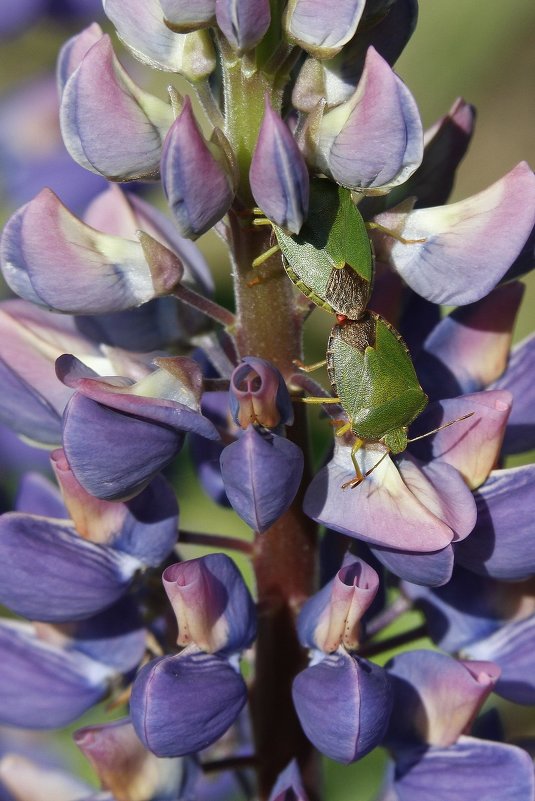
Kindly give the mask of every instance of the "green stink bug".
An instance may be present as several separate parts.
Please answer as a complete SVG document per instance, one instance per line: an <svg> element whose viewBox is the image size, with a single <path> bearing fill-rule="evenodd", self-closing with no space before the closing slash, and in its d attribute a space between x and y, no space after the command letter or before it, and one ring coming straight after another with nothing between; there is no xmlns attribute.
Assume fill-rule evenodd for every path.
<svg viewBox="0 0 535 801"><path fill-rule="evenodd" d="M340 403L349 419L338 431L338 435L351 431L356 437L351 453L356 476L343 487L357 486L371 471L363 475L356 460L355 454L365 443L381 443L387 448L380 462L390 452L397 454L406 449L408 443L407 430L409 425L426 407L428 399L420 385L408 350L401 336L384 318L372 311L368 311L358 320L348 320L333 327L327 344L326 363L330 382L336 397L332 399L316 398L304 398L305 403Z"/></svg>
<svg viewBox="0 0 535 801"><path fill-rule="evenodd" d="M348 320L334 326L329 337L326 356L327 370L335 398L303 398L304 403L339 403L349 419L338 429L337 436L350 431L357 437L350 452L356 476L341 488L355 487L374 470L389 453L398 454L405 450L409 441L407 434L408 427L426 407L428 399L420 385L407 347L399 333L383 318L375 312L367 311L358 321ZM379 443L385 446L385 453L372 468L363 474L356 460L356 452L366 443ZM469 417L471 413L413 439L420 439Z"/></svg>
<svg viewBox="0 0 535 801"><path fill-rule="evenodd" d="M315 303L331 313L357 320L365 310L370 297L374 270L374 261L372 247L364 220L353 202L349 190L325 179L313 178L311 183L309 213L299 235L291 235L266 219L256 220L256 224L272 223L278 245L254 261L253 266L258 266L278 249L282 252L284 268L294 284Z"/></svg>

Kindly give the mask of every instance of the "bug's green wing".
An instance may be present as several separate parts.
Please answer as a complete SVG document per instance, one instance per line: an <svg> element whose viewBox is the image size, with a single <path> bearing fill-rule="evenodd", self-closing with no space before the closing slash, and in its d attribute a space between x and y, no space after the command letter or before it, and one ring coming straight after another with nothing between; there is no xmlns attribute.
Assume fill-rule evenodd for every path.
<svg viewBox="0 0 535 801"><path fill-rule="evenodd" d="M427 405L427 397L421 388L407 348L400 336L384 319L369 311L362 321L348 323L333 328L329 342L327 355L329 373L333 387L352 423L352 430L364 440L376 441L391 433L408 426Z"/></svg>
<svg viewBox="0 0 535 801"><path fill-rule="evenodd" d="M373 254L363 219L351 200L350 192L326 179L312 179L310 201L308 217L299 235L290 235L278 226L274 226L276 237L286 262L285 266L289 276L302 292L319 305L334 313L344 314L353 319L360 317L369 299L373 276Z"/></svg>

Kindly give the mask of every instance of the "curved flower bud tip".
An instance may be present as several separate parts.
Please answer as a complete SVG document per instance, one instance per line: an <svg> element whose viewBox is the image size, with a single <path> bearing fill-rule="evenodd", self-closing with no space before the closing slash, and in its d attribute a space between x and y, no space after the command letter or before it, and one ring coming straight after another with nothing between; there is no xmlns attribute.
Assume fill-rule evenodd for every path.
<svg viewBox="0 0 535 801"><path fill-rule="evenodd" d="M261 40L269 27L271 19L270 4L269 0L257 0L253 3L248 0L216 0L215 4L217 24L235 51L240 55L256 46Z"/></svg>
<svg viewBox="0 0 535 801"><path fill-rule="evenodd" d="M365 0L342 0L337 3L336 12L334 16L332 8L317 0L290 0L286 9L283 22L289 40L320 59L333 58L354 35L365 7Z"/></svg>
<svg viewBox="0 0 535 801"><path fill-rule="evenodd" d="M535 176L527 164L523 161L489 188L465 200L442 207L415 210L407 213L401 210L392 209L377 216L374 221L403 239L416 240L408 244L384 234L374 234L377 258L390 263L412 289L426 299L439 304L462 305L479 300L491 291L502 278L521 251L535 224Z"/></svg>
<svg viewBox="0 0 535 801"><path fill-rule="evenodd" d="M309 149L319 168L340 184L364 194L384 194L393 187L406 181L420 164L423 152L423 134L417 107L410 92L374 48L370 47L366 58L365 67L357 89L349 100L335 108L324 113L322 118L309 133L309 138L317 138L316 142L309 142ZM382 103L376 102L380 94Z"/></svg>
<svg viewBox="0 0 535 801"><path fill-rule="evenodd" d="M256 357L245 357L240 365L236 367L232 374L230 381L229 404L232 417L236 424L244 429L253 424L272 429L276 429L282 425L291 425L293 421L293 409L290 396L283 378L279 370L267 361Z"/></svg>
<svg viewBox="0 0 535 801"><path fill-rule="evenodd" d="M389 677L384 669L375 664L340 651L325 657L299 674L293 682L292 695L296 711L306 736L322 753L334 760L347 764L363 757L381 742L387 727L392 705L392 696Z"/></svg>
<svg viewBox="0 0 535 801"><path fill-rule="evenodd" d="M483 484L495 464L499 454L513 399L509 392L495 390L466 395L437 402L429 406L416 422L410 433L416 435L430 431L449 421L460 421L437 432L434 436L411 444L411 450L420 457L428 460L432 458L453 466L460 472L469 486L473 489ZM470 417L464 421L458 419L471 413Z"/></svg>
<svg viewBox="0 0 535 801"><path fill-rule="evenodd" d="M287 126L277 113L273 110L266 95L264 114L250 169L250 184L254 199L265 215L279 226L297 234L300 230L308 211L309 197L309 179L307 166L294 138Z"/></svg>
<svg viewBox="0 0 535 801"><path fill-rule="evenodd" d="M29 627L22 624L5 621L0 624L0 721L7 725L36 729L51 729L68 725L79 717L88 709L104 697L113 671L76 651L67 651L50 645L36 638Z"/></svg>
<svg viewBox="0 0 535 801"><path fill-rule="evenodd" d="M8 753L0 759L0 776L1 786L10 792L9 798L15 798L19 801L46 801L53 798L57 801L76 801L80 799L90 799L93 787L58 768L46 767L33 762L24 755L12 753Z"/></svg>
<svg viewBox="0 0 535 801"><path fill-rule="evenodd" d="M185 646L192 643L205 652L227 655L246 649L256 637L256 616L254 603L241 574L232 560L223 554L212 554L201 558L175 564L166 568L162 576L163 583L178 622L178 645Z"/></svg>
<svg viewBox="0 0 535 801"><path fill-rule="evenodd" d="M305 646L318 649L327 653L336 651L341 644L348 651L356 650L359 644L361 624L361 619L375 598L379 585L379 577L373 568L353 555L347 553L342 567L333 579L303 605L297 623L300 641Z"/></svg>
<svg viewBox="0 0 535 801"><path fill-rule="evenodd" d="M501 670L494 662L457 661L451 657L434 651L416 650L397 655L386 665L392 684L394 701L386 743L402 749L415 743L443 746L452 745L460 735L468 731L479 710L497 682Z"/></svg>
<svg viewBox="0 0 535 801"><path fill-rule="evenodd" d="M146 747L159 757L174 757L195 753L214 743L234 722L247 700L247 688L241 676L226 659L217 655L200 653L187 649L175 656L165 657L151 662L142 669L134 682L131 698L131 717L136 733Z"/></svg>
<svg viewBox="0 0 535 801"><path fill-rule="evenodd" d="M166 26L172 30L179 33L187 33L202 28L212 26L215 21L215 10L216 4L215 0L198 0L193 4L188 0L159 0L160 5L163 13Z"/></svg>
<svg viewBox="0 0 535 801"><path fill-rule="evenodd" d="M158 176L162 142L173 120L171 107L156 97L143 91L132 81L115 56L108 35L103 35L88 51L65 85L61 102L60 117L63 139L72 158L88 170L102 175L110 180L125 181Z"/></svg>
<svg viewBox="0 0 535 801"><path fill-rule="evenodd" d="M104 0L104 11L114 25L120 38L138 60L154 68L183 75L186 79L194 82L208 77L215 68L216 60L214 48L208 32L200 31L182 35L174 33L164 22L164 13L159 0Z"/></svg>
<svg viewBox="0 0 535 801"><path fill-rule="evenodd" d="M266 531L289 507L294 499L302 477L304 458L301 449L291 441L275 434L262 432L250 425L238 440L229 445L222 451L220 459L222 475L228 499L236 512L253 530L260 532Z"/></svg>
<svg viewBox="0 0 535 801"><path fill-rule="evenodd" d="M96 771L103 789L108 790L117 801L137 801L141 798L161 799L184 798L191 789L190 785L197 777L198 769L192 760L178 758L161 760L144 747L137 736L129 718L124 718L107 724L88 726L77 730L73 736L76 744L88 759Z"/></svg>
<svg viewBox="0 0 535 801"><path fill-rule="evenodd" d="M373 46L377 51L390 65L394 64L414 31L418 9L416 0L398 0L385 9L381 9L380 15L375 15L373 8L368 8L369 15L374 19L368 26L366 8L363 23L355 36L342 49L335 57L320 61L315 58L306 59L297 76L292 93L292 103L298 110L309 113L321 102L325 101L326 108L332 108L350 99L361 76L368 47Z"/></svg>
<svg viewBox="0 0 535 801"><path fill-rule="evenodd" d="M471 801L475 798L482 801L531 801L534 791L533 765L530 756L521 748L501 743L495 743L464 736L457 743L446 748L430 748L409 753L406 759L398 763L393 786L396 801L427 801L431 796L445 801Z"/></svg>
<svg viewBox="0 0 535 801"><path fill-rule="evenodd" d="M420 381L430 399L452 397L463 393L473 393L486 388L503 374L507 366L514 324L525 289L522 283L516 281L498 287L478 302L457 309L439 322L425 340L423 347L415 360L415 367Z"/></svg>
<svg viewBox="0 0 535 801"><path fill-rule="evenodd" d="M64 313L96 314L119 311L139 306L155 297L169 293L182 275L182 266L177 257L161 245L154 244L164 256L147 266L142 246L130 240L104 234L94 230L73 216L50 190L44 189L37 197L17 212L5 226L0 245L0 256L3 274L10 288L25 299Z"/></svg>
<svg viewBox="0 0 535 801"><path fill-rule="evenodd" d="M501 674L495 689L496 693L506 699L519 704L533 705L535 701L534 659L535 649L535 615L502 626L487 638L470 644L463 649L462 655L466 658L480 660L491 660L497 663L501 669Z"/></svg>
<svg viewBox="0 0 535 801"><path fill-rule="evenodd" d="M232 180L224 152L218 148L210 148L206 143L194 117L190 99L186 98L181 112L172 125L163 145L161 166L162 182L169 204L175 216L181 235L194 239L211 228L228 210L234 197Z"/></svg>
<svg viewBox="0 0 535 801"><path fill-rule="evenodd" d="M475 108L459 97L453 105L447 115L438 120L424 135L424 149L422 163L407 182L393 190L387 201L389 208L407 198L415 198L415 208L422 208L444 204L448 199L454 184L456 168L463 158L470 143L474 129L476 113Z"/></svg>
<svg viewBox="0 0 535 801"><path fill-rule="evenodd" d="M103 31L96 21L89 26L80 33L72 37L64 44L59 53L57 63L56 72L58 88L60 97L69 77L77 68L80 64L83 58L93 45L103 37Z"/></svg>

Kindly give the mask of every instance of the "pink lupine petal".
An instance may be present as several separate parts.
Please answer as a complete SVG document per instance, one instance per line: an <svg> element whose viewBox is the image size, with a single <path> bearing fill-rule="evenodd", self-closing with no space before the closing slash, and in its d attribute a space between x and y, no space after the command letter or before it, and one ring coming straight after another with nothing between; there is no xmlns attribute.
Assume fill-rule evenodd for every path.
<svg viewBox="0 0 535 801"><path fill-rule="evenodd" d="M171 127L165 140L162 153L161 170L163 187L182 236L194 239L212 227L228 210L234 197L234 191L231 177L226 168L224 163L217 160L205 142L194 116L190 99L186 98L181 112Z"/></svg>
<svg viewBox="0 0 535 801"><path fill-rule="evenodd" d="M180 73L189 80L197 80L205 78L214 70L216 64L214 50L209 34L205 31L198 31L188 34L178 34L169 29L164 22L164 12L159 0L104 0L104 11L114 25L120 38L138 60L154 68L170 72Z"/></svg>
<svg viewBox="0 0 535 801"><path fill-rule="evenodd" d="M444 400L433 404L420 416L415 427L414 434L422 434L448 422L471 413L471 417L457 422L428 438L412 444L410 449L422 458L432 458L448 463L458 470L472 489L482 485L495 464L499 454L513 398L510 393L502 390L486 391Z"/></svg>
<svg viewBox="0 0 535 801"><path fill-rule="evenodd" d="M253 3L248 0L215 0L217 24L235 50L240 54L255 47L261 40L268 29L270 24L271 17L269 0L257 0Z"/></svg>
<svg viewBox="0 0 535 801"><path fill-rule="evenodd" d="M171 602L178 624L178 645L185 646L193 642L200 649L208 653L232 653L242 650L250 645L256 635L256 617L253 601L240 573L233 561L224 554L211 554L207 556L171 565L165 569L162 578L164 588Z"/></svg>
<svg viewBox="0 0 535 801"><path fill-rule="evenodd" d="M377 257L384 261L388 260L413 290L434 303L462 305L479 300L494 288L520 253L535 224L535 177L527 164L522 162L489 188L465 200L446 206L415 210L408 213L392 210L378 215L374 221L408 239L422 239L422 242L406 244L385 235L374 235Z"/></svg>
<svg viewBox="0 0 535 801"><path fill-rule="evenodd" d="M265 111L250 167L250 184L255 201L267 217L278 225L297 235L308 212L309 192L309 179L307 166L294 138L286 124L274 110L266 96Z"/></svg>
<svg viewBox="0 0 535 801"><path fill-rule="evenodd" d="M447 655L429 650L416 650L399 654L388 663L387 668L392 679L394 694L394 705L387 739L399 746L407 745L411 740L435 746L447 746L453 744L459 736L467 731L485 700L493 689L500 674L500 668L492 662L458 661Z"/></svg>
<svg viewBox="0 0 535 801"><path fill-rule="evenodd" d="M407 487L392 460L388 456L358 487L342 490L341 485L354 477L350 455L350 447L336 443L333 459L316 474L306 493L304 504L305 513L316 521L344 534L375 544L405 551L430 552L439 550L447 546L454 537L454 533L449 526L431 512ZM381 457L382 451L368 450L359 458L361 470L369 470ZM422 475L421 484L428 484ZM429 484L429 491L435 493L434 488Z"/></svg>
<svg viewBox="0 0 535 801"><path fill-rule="evenodd" d="M444 461L434 460L426 464L418 461L406 451L398 462L398 469L405 484L421 503L437 517L445 522L454 532L453 542L460 541L469 535L475 525L477 514L475 501L460 472L452 465Z"/></svg>
<svg viewBox="0 0 535 801"><path fill-rule="evenodd" d="M506 369L512 337L512 331L525 288L520 282L512 282L497 288L478 302L457 309L439 323L425 340L423 347L415 362L417 373L427 393L434 397L444 397L482 390L502 375Z"/></svg>
<svg viewBox="0 0 535 801"><path fill-rule="evenodd" d="M85 55L92 46L103 36L103 32L98 23L94 22L85 29L67 41L60 50L57 63L57 80L60 97L67 81L70 76L79 65Z"/></svg>
<svg viewBox="0 0 535 801"><path fill-rule="evenodd" d="M88 726L77 730L73 736L75 742L90 762L96 771L103 789L109 790L117 801L138 801L142 798L179 798L193 766L189 761L180 758L161 760L145 748L137 736L131 722L127 717L113 722Z"/></svg>
<svg viewBox="0 0 535 801"><path fill-rule="evenodd" d="M337 4L335 14L332 7L320 0L289 0L284 19L284 26L289 39L318 58L332 58L353 37L363 12L366 0L341 0Z"/></svg>
<svg viewBox="0 0 535 801"><path fill-rule="evenodd" d="M319 126L319 140L315 154L318 166L328 172L339 184L363 192L385 192L408 179L421 162L423 150L423 133L416 104L408 89L379 54L370 46L366 59L365 67L358 86L351 99L324 114ZM376 100L380 95L381 103Z"/></svg>
<svg viewBox="0 0 535 801"><path fill-rule="evenodd" d="M160 155L163 140L173 120L171 107L160 99L143 91L132 81L115 56L109 36L105 35L91 47L66 83L62 97L60 113L62 134L69 153L82 166L111 180L125 181L158 176Z"/></svg>
<svg viewBox="0 0 535 801"><path fill-rule="evenodd" d="M354 650L358 647L360 634L360 620L375 598L379 585L379 577L374 569L357 557L347 553L342 567L333 579L305 603L300 612L297 624L301 643L311 648L317 648L327 653L335 651L342 643L347 650Z"/></svg>
<svg viewBox="0 0 535 801"><path fill-rule="evenodd" d="M161 274L150 268L145 259L142 246L137 242L101 233L84 224L69 211L50 190L44 189L37 197L17 212L5 227L1 242L1 258L4 277L11 288L26 299L64 313L97 314L123 310L136 307L160 295L168 294L182 275L182 268L179 259L167 251L168 258L161 260Z"/></svg>
<svg viewBox="0 0 535 801"><path fill-rule="evenodd" d="M459 98L454 103L449 112L424 133L424 151L422 163L405 184L398 188L399 198L416 197L416 208L439 205L446 202L452 190L457 166L464 156L471 140L475 122L475 108ZM396 204L396 189L388 199L389 208Z"/></svg>
<svg viewBox="0 0 535 801"><path fill-rule="evenodd" d="M0 779L3 787L7 788L12 796L20 801L47 801L52 798L56 801L83 801L89 799L94 788L77 778L60 769L41 765L32 761L22 754L6 753L0 761Z"/></svg>

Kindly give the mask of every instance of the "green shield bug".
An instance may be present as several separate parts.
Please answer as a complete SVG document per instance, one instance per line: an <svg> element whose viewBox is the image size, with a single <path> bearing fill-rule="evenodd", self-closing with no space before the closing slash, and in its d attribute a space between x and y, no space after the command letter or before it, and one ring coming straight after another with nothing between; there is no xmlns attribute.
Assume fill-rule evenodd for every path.
<svg viewBox="0 0 535 801"><path fill-rule="evenodd" d="M338 429L337 436L350 431L357 437L350 452L356 476L343 485L343 489L358 486L380 463L389 453L398 454L405 450L409 441L407 434L408 427L426 407L428 399L420 385L408 349L401 336L390 323L373 311L367 311L358 321L347 320L333 327L327 345L326 362L329 379L336 398L303 398L304 403L339 403L349 419ZM363 474L356 460L356 452L366 443L379 443L385 446L385 453L371 469ZM470 413L421 436L427 436L473 415Z"/></svg>
<svg viewBox="0 0 535 801"><path fill-rule="evenodd" d="M307 219L298 235L291 235L266 219L255 220L255 224L272 224L278 244L253 262L253 266L258 266L270 255L278 250L282 251L284 268L294 284L317 305L334 314L357 320L364 312L370 297L374 270L374 257L365 222L355 205L348 190L326 179L314 178L311 182L309 211Z"/></svg>

